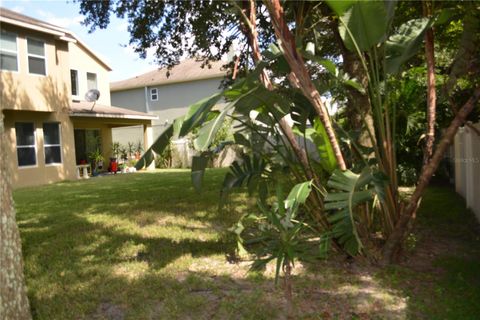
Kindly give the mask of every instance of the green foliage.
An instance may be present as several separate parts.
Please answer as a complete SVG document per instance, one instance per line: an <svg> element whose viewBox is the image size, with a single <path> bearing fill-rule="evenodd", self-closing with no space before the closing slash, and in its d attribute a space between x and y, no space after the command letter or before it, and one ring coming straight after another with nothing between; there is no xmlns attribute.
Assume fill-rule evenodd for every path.
<svg viewBox="0 0 480 320"><path fill-rule="evenodd" d="M386 67L386 72L393 74L397 73L405 62L416 54L423 41L424 35L426 30L431 27L433 20L426 18L422 18L418 19L415 19L408 21L400 26L395 34L389 37L385 44L386 48L386 55L385 59Z"/></svg>
<svg viewBox="0 0 480 320"><path fill-rule="evenodd" d="M331 210L331 215L327 218L333 227L331 233L333 237L337 238L339 243L343 245L349 254L355 255L362 251L363 245L356 225L361 222L356 216L355 210L357 206L372 200L376 194L383 202L385 198L385 190L386 178L379 172L373 172L367 167L360 174L356 174L348 170L343 172L339 170L334 171L328 182L328 186L337 191L328 193L325 199L325 210Z"/></svg>
<svg viewBox="0 0 480 320"><path fill-rule="evenodd" d="M241 251L245 253L244 243L262 243L260 250L255 252L256 259L252 265L252 270L261 270L271 261L276 261L275 278L277 282L281 271L288 266L294 265L295 261L302 258L307 259L311 258L312 246L319 245L307 237L304 230L310 228L306 224L300 221L296 218L300 206L304 204L311 191L311 182L304 182L293 187L288 196L284 198L280 186L277 187L277 201L270 207L259 201L258 206L260 210L260 214L249 214L244 216L232 231L238 236L238 244ZM245 229L242 222L243 219L251 220L253 227L256 231L254 237L247 240L243 239L243 233Z"/></svg>
<svg viewBox="0 0 480 320"><path fill-rule="evenodd" d="M356 51L357 48L362 51L368 50L381 41L385 36L387 30L388 22L387 10L383 1L347 1L341 4L337 1L326 1L337 13L342 23L339 28L339 32L346 47L352 51Z"/></svg>

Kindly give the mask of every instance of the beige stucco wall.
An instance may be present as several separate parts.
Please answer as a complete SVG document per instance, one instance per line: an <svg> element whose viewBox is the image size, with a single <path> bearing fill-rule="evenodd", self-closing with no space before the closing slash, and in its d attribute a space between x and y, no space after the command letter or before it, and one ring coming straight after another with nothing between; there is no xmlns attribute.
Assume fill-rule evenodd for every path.
<svg viewBox="0 0 480 320"><path fill-rule="evenodd" d="M4 110L5 119L6 133L10 141L8 150L6 150L9 154L9 164L14 188L45 184L68 179L75 179L76 175L75 168L75 153L72 123L67 112L38 112L18 111ZM31 167L18 167L16 148L15 122L33 122L35 127L36 155L36 165ZM43 126L43 122L59 122L61 130L62 164L45 165Z"/></svg>
<svg viewBox="0 0 480 320"><path fill-rule="evenodd" d="M79 44L77 43L68 43L69 59L68 76L70 76L70 69L77 70L78 74L78 96L72 98L84 101L85 92L87 92L87 72L93 73L97 74L97 85L100 92L100 97L98 101L98 104L111 105L109 82L109 71L94 57ZM70 87L70 77L68 81Z"/></svg>
<svg viewBox="0 0 480 320"><path fill-rule="evenodd" d="M2 29L17 34L17 49L18 71L14 72L8 71L0 71L1 109L29 110L34 111L60 111L67 106L69 99L69 73L65 72L68 68L69 63L68 46L66 42L57 40L49 35L21 28L6 24L2 24ZM27 37L45 41L46 70L47 76L29 74L28 70Z"/></svg>

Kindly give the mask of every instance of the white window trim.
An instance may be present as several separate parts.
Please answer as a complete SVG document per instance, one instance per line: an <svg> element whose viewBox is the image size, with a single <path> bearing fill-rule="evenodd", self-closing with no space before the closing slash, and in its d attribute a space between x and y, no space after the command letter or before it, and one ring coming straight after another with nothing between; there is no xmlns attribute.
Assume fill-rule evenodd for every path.
<svg viewBox="0 0 480 320"><path fill-rule="evenodd" d="M3 33L7 33L15 36L15 39L16 51L8 50L9 49L4 49L0 47L0 52L14 55L16 56L17 66L17 70L12 70L0 69L0 71L5 72L19 73L20 69L19 57L18 52L18 34L13 32L8 31L4 31L2 30Z"/></svg>
<svg viewBox="0 0 480 320"><path fill-rule="evenodd" d="M15 123L32 123L33 125L34 145L26 145L19 146L17 141L15 141L16 147L16 149L21 148L30 148L33 146L35 151L35 165L27 165L21 166L18 161L18 154L16 154L17 166L18 169L24 169L37 168L38 166L38 159L37 140L36 127L34 122L26 122L20 121ZM15 133L15 140L16 138L16 131Z"/></svg>
<svg viewBox="0 0 480 320"><path fill-rule="evenodd" d="M151 88L150 91L150 100L153 101L158 101L158 89L156 88ZM155 94L156 98L154 99L153 97Z"/></svg>
<svg viewBox="0 0 480 320"><path fill-rule="evenodd" d="M45 166L59 166L63 165L62 138L62 131L61 124L58 122L45 122L43 123L57 124L59 129L59 144L48 144L44 143L44 158ZM60 149L60 162L48 163L46 163L46 155L45 148L48 147L57 147L57 145ZM43 131L43 127L42 125L42 129ZM44 135L44 130L43 133ZM45 142L45 137L44 140Z"/></svg>
<svg viewBox="0 0 480 320"><path fill-rule="evenodd" d="M77 72L76 81L77 91L77 95L70 94L73 97L71 98L80 99L80 90L79 75L80 73L78 69L70 69L70 82L71 80L71 71L75 71ZM71 93L71 91L69 92Z"/></svg>
<svg viewBox="0 0 480 320"><path fill-rule="evenodd" d="M46 41L42 39L31 37L26 37L27 45L27 62L28 74L33 76L46 77L48 74L47 53ZM41 58L44 60L45 66L45 75L41 74L34 73L30 73L28 57L29 59L31 57L37 58ZM28 53L28 40L30 39L35 41L39 41L43 43L44 51L44 56L33 54Z"/></svg>

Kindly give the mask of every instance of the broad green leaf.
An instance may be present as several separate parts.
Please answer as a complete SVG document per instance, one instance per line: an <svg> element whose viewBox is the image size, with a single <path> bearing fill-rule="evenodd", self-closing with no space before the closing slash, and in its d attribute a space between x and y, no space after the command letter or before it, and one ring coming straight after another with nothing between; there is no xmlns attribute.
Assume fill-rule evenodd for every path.
<svg viewBox="0 0 480 320"><path fill-rule="evenodd" d="M154 159L154 155L153 152L157 154L161 154L164 150L170 143L170 139L172 138L174 130L174 124L170 124L165 131L163 131L150 148L146 150L144 154L139 160L135 166L136 169L139 170L150 165Z"/></svg>
<svg viewBox="0 0 480 320"><path fill-rule="evenodd" d="M317 147L320 157L320 164L326 171L330 173L337 168L338 164L332 147L327 135L326 131L321 121L317 117L314 121L314 128L315 132L312 136L313 141Z"/></svg>
<svg viewBox="0 0 480 320"><path fill-rule="evenodd" d="M306 182L300 183L294 186L287 197L284 203L285 204L285 208L291 208L295 206L296 205L305 203L305 202L309 195L311 191L312 185L312 181L308 181Z"/></svg>
<svg viewBox="0 0 480 320"><path fill-rule="evenodd" d="M206 168L208 163L209 157L205 156L196 156L192 157L192 168L191 175L192 183L197 192L200 192L202 188L202 184L205 171Z"/></svg>
<svg viewBox="0 0 480 320"><path fill-rule="evenodd" d="M137 162L135 165L136 170L140 170L145 167L148 167L154 160L154 156L151 149L148 149L143 155Z"/></svg>
<svg viewBox="0 0 480 320"><path fill-rule="evenodd" d="M344 81L345 84L350 86L354 88L358 91L363 94L365 93L365 89L360 83L353 79L349 79L349 80Z"/></svg>
<svg viewBox="0 0 480 320"><path fill-rule="evenodd" d="M387 10L383 1L357 1L342 13L339 16L341 23L339 27L339 33L346 47L351 51L356 52L355 42L360 51L366 51L379 43L384 39L385 39L388 25L388 15ZM328 1L329 5L333 5L333 1ZM333 10L339 10L338 8Z"/></svg>
<svg viewBox="0 0 480 320"><path fill-rule="evenodd" d="M406 22L399 27L396 34L390 36L385 45L386 55L385 59L386 61L386 73L394 74L398 72L403 64L409 59L415 55L421 46L424 38L424 33L431 25L433 20L426 18L421 18L419 19L414 19Z"/></svg>
<svg viewBox="0 0 480 320"><path fill-rule="evenodd" d="M199 129L197 137L194 140L194 148L199 151L206 151L209 147L216 134L221 127L230 108L225 108L217 117L211 120L206 123Z"/></svg>
<svg viewBox="0 0 480 320"><path fill-rule="evenodd" d="M327 0L326 2L335 13L339 16L343 15L350 7L358 1L359 0Z"/></svg>
<svg viewBox="0 0 480 320"><path fill-rule="evenodd" d="M234 132L234 139L236 144L238 145L242 145L247 147L251 147L251 144L249 140L241 133L240 132L236 132L235 134Z"/></svg>
<svg viewBox="0 0 480 320"><path fill-rule="evenodd" d="M204 121L215 104L222 98L224 92L220 92L212 95L197 102L190 106L186 115L185 116L179 135L183 136L189 133L193 129Z"/></svg>

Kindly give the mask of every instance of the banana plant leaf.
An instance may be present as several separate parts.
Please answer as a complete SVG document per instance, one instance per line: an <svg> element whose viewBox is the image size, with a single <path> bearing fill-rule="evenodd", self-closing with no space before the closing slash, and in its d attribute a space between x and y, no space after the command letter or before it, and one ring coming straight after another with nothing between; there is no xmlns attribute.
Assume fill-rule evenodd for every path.
<svg viewBox="0 0 480 320"><path fill-rule="evenodd" d="M375 45L381 42L385 39L389 21L389 13L384 1L344 1L328 0L327 3L338 15L341 22L339 29L340 35L346 47L351 51L356 51L355 44L357 45L360 51L367 51Z"/></svg>
<svg viewBox="0 0 480 320"><path fill-rule="evenodd" d="M395 34L389 37L385 44L386 56L386 73L394 74L398 72L403 64L409 59L415 55L420 48L422 44L426 30L431 27L433 20L428 18L417 19L409 20L400 26Z"/></svg>
<svg viewBox="0 0 480 320"><path fill-rule="evenodd" d="M197 126L202 123L207 119L209 113L213 107L223 96L223 92L219 92L209 97L205 98L194 104L190 106L188 111L184 118L184 120L179 133L180 136L184 136Z"/></svg>
<svg viewBox="0 0 480 320"><path fill-rule="evenodd" d="M203 179L205 172L205 170L208 164L209 157L205 155L200 155L202 156L196 156L192 157L192 168L191 175L192 183L196 191L199 192L202 190L202 185Z"/></svg>
<svg viewBox="0 0 480 320"><path fill-rule="evenodd" d="M339 243L342 244L349 254L355 255L361 252L363 245L356 229L355 207L360 204L373 199L376 193L384 193L384 181L375 176L370 168L366 167L360 174L356 174L348 170L345 171L335 170L329 180L327 184L330 188L338 190L337 192L329 192L325 198L325 209L333 213L329 215L328 219L332 226L332 236L338 239Z"/></svg>
<svg viewBox="0 0 480 320"><path fill-rule="evenodd" d="M135 167L138 171L139 170L150 165L154 159L154 153L161 154L165 148L169 145L171 139L174 133L174 123L170 124L167 128L156 140L149 149L147 149L143 155L136 164Z"/></svg>

